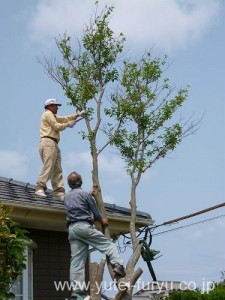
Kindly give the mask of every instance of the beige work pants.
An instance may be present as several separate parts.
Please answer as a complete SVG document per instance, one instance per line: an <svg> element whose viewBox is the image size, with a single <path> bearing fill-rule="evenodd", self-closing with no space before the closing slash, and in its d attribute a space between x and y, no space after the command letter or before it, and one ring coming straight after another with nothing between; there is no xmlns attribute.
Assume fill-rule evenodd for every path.
<svg viewBox="0 0 225 300"><path fill-rule="evenodd" d="M42 138L40 141L39 151L41 159L42 159L43 165L41 172L38 179L36 189L44 188L42 189L46 190L47 188L46 184L49 179L50 179L52 186L54 195L55 194L56 195L63 192L64 194L65 190L63 180L62 170L61 163L61 153L57 143L54 141L48 138Z"/></svg>

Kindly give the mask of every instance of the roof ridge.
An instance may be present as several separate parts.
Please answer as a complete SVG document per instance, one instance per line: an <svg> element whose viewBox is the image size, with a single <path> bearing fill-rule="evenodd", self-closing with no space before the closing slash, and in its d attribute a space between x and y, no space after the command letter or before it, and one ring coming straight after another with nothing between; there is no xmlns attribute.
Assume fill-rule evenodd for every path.
<svg viewBox="0 0 225 300"><path fill-rule="evenodd" d="M33 184L28 183L30 182L25 182L14 180L13 178L9 178L0 176L0 181L8 183L11 183L15 185L27 188L36 189L36 186ZM52 189L47 189L47 191L52 192Z"/></svg>

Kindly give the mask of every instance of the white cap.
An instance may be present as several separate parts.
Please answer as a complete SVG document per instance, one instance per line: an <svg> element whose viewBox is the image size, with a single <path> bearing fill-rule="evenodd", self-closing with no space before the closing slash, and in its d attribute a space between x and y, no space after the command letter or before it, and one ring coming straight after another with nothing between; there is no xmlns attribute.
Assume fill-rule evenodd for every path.
<svg viewBox="0 0 225 300"><path fill-rule="evenodd" d="M61 106L62 104L57 103L57 100L52 98L51 99L47 99L45 102L45 107L44 105L45 108L50 105L53 104L58 105L56 106Z"/></svg>

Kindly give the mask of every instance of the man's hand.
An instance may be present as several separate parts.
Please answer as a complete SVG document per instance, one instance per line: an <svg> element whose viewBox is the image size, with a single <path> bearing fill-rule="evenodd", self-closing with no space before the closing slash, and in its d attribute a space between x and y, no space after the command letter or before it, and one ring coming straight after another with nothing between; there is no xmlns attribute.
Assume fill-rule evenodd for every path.
<svg viewBox="0 0 225 300"><path fill-rule="evenodd" d="M107 218L104 218L99 220L102 225L104 226L108 226L109 224L109 222Z"/></svg>
<svg viewBox="0 0 225 300"><path fill-rule="evenodd" d="M96 196L100 190L99 190L98 186L93 186L91 191L90 192L92 196Z"/></svg>
<svg viewBox="0 0 225 300"><path fill-rule="evenodd" d="M69 128L73 128L76 123L76 121L68 121L68 126Z"/></svg>

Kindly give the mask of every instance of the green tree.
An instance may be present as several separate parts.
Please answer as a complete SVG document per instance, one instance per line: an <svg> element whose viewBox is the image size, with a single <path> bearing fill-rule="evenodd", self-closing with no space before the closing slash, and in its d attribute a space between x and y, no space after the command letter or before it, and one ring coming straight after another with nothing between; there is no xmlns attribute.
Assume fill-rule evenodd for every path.
<svg viewBox="0 0 225 300"><path fill-rule="evenodd" d="M218 282L220 283L215 283L215 285L213 289L207 293L203 293L199 290L189 291L188 290L184 291L171 291L169 295L164 299L169 300L225 300L225 286L224 282Z"/></svg>
<svg viewBox="0 0 225 300"><path fill-rule="evenodd" d="M20 227L17 223L12 220L11 215L12 210L8 208L4 208L0 202L0 299L4 299L13 298L14 294L9 291L18 276L26 266L25 262L26 260L24 253L26 247L26 243L30 240L26 236L26 231Z"/></svg>
<svg viewBox="0 0 225 300"><path fill-rule="evenodd" d="M136 190L142 176L158 159L163 158L170 152L174 150L184 137L192 133L196 130L196 124L190 123L183 124L178 120L173 121L172 118L176 110L182 106L188 95L188 88L176 90L169 85L169 78L162 79L163 70L166 64L166 58L152 58L151 52L148 52L137 62L124 61L119 92L115 93L111 95L112 107L106 110L106 114L115 119L120 125L115 136L112 135L112 125L109 125L105 132L112 141L111 143L117 148L126 165L127 172L131 179L131 199L130 204L132 212L132 220L130 230L134 249L138 244L135 233L136 209Z"/></svg>
<svg viewBox="0 0 225 300"><path fill-rule="evenodd" d="M82 138L89 141L92 158L92 174L93 184L101 188L98 165L98 159L103 150L110 146L115 146L126 163L127 171L131 178L131 196L130 201L132 216L130 230L134 254L127 265L127 274L126 279L132 287L142 272L140 268L134 271L135 266L140 256L142 244L138 245L135 226L136 214L136 189L144 172L148 169L160 158L165 157L169 151L173 151L185 136L194 132L197 125L190 122L183 123L179 121L172 122L173 115L178 108L182 106L188 95L187 88L176 91L174 87L169 86L169 78L161 79L163 72L166 67L166 58L152 58L151 52L146 53L138 62L121 59L125 40L125 36L121 33L117 37L109 27L109 20L113 10L111 6L105 8L99 15L97 6L94 17L86 27L81 41L77 40L74 46L71 37L66 34L56 40L57 47L61 55L62 62L58 62L55 58L48 59L44 56L39 61L51 79L60 84L69 100L69 104L73 106L78 110L87 110L87 115L85 119L86 130L81 132ZM102 214L106 216L101 192L95 197ZM117 297L125 296L130 298L132 294L132 288L124 294L120 293ZM110 236L109 228L105 228L105 235ZM91 297L97 299L96 294ZM112 273L109 265L109 271Z"/></svg>

